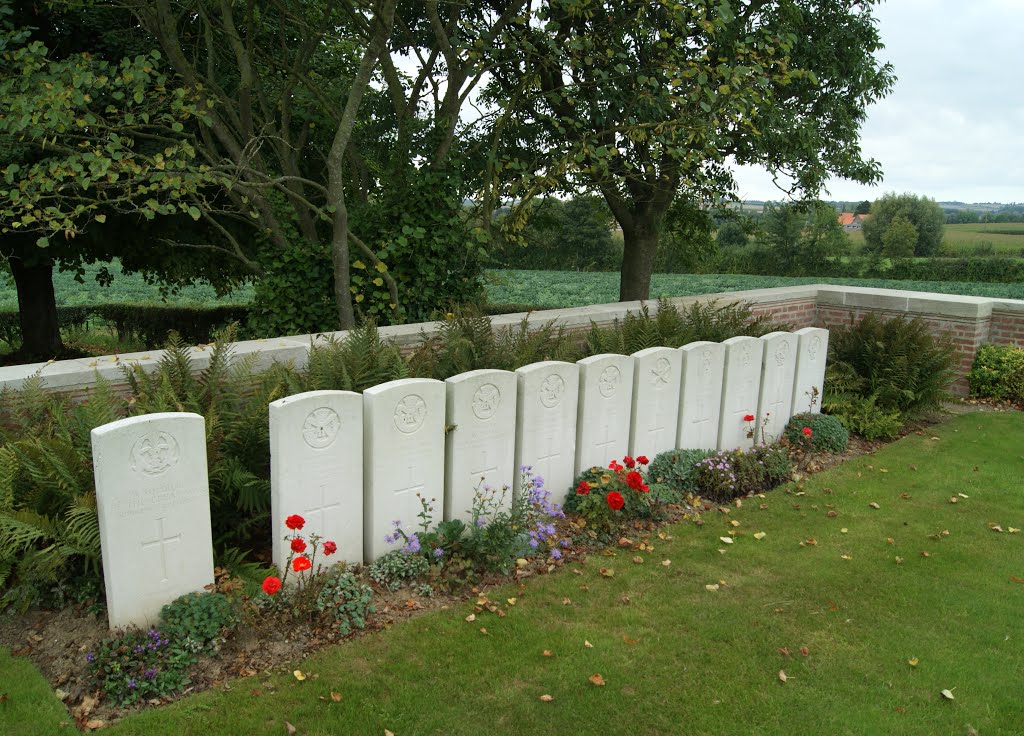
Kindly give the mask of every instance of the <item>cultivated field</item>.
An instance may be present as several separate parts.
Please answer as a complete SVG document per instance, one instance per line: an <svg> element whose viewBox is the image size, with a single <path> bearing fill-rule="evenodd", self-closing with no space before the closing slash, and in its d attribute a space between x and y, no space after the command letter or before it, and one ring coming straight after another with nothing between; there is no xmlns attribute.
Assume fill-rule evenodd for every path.
<svg viewBox="0 0 1024 736"><path fill-rule="evenodd" d="M945 225L942 246L943 253L954 256L970 256L981 255L985 251L998 255L1019 256L1024 255L1024 223L977 223L975 224L955 224ZM847 233L854 251L859 251L864 243L863 231L854 230Z"/></svg>

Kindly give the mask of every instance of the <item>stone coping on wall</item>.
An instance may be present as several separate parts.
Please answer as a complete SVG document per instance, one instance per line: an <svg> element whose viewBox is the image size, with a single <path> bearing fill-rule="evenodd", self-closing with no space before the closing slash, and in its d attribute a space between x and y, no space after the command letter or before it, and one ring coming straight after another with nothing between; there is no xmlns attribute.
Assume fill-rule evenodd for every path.
<svg viewBox="0 0 1024 736"><path fill-rule="evenodd" d="M815 305L799 326L821 326L815 309L901 313L933 320L972 320L986 323L984 335L988 336L988 322L994 317L1024 323L1024 300L1004 299L825 284L821 283L670 298L669 302L679 307L715 300L725 303L748 302L760 313L780 312L780 319L786 320L785 307L795 304ZM37 373L41 375L47 389L67 393L84 391L94 384L97 374L115 383L123 382L122 365L140 365L145 371L155 368L163 355L162 349L117 355L0 367L0 388L19 389L26 379ZM501 315L491 318L495 328L518 325L523 319L538 327L552 321L569 331L585 331L593 324L606 325L641 307L643 302L635 301ZM299 367L305 366L310 346L345 337L346 332L338 332L243 341L235 343L233 360L237 361L255 353L255 368L265 368L275 362L290 362ZM436 332L436 322L381 327L381 336L392 340L406 353ZM188 349L196 371L208 366L211 346L199 345ZM1023 325L1020 336L1000 334L1000 342L1024 343ZM657 311L658 301L651 301L646 304L653 314Z"/></svg>

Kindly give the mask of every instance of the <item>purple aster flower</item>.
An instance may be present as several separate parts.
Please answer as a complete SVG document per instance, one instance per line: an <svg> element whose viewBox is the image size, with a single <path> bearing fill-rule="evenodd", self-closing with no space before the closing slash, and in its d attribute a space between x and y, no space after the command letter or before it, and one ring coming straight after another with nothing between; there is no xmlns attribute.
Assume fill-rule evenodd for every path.
<svg viewBox="0 0 1024 736"><path fill-rule="evenodd" d="M435 548L433 552L435 558L439 558L443 556L444 552L441 548Z"/></svg>

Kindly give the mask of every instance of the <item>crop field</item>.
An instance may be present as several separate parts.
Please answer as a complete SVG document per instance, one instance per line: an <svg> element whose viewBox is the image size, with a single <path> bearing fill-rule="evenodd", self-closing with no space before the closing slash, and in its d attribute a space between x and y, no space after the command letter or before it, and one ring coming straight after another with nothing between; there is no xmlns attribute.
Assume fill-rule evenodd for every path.
<svg viewBox="0 0 1024 736"><path fill-rule="evenodd" d="M651 298L692 295L783 286L794 284L828 283L1005 298L1024 299L1024 284L1008 284L965 282L910 281L816 277L785 277L734 275L657 274L652 279ZM577 272L510 270L492 270L486 274L486 291L490 302L496 304L516 303L552 308L616 302L618 298L619 274L614 272ZM163 300L158 286L145 283L141 275L125 276L118 273L111 287L100 286L94 279L98 266L88 270L83 284L77 283L71 273L56 274L54 279L58 302L62 305L83 305L104 303L193 305L244 304L252 300L252 287L246 286L220 299L209 285L186 287ZM16 294L11 280L0 273L0 310L17 310Z"/></svg>
<svg viewBox="0 0 1024 736"><path fill-rule="evenodd" d="M252 287L247 285L242 287L223 298L218 298L214 289L207 284L183 287L176 293L162 297L159 285L147 284L141 275L123 275L116 261L108 266L114 275L113 283L108 287L101 286L95 279L103 264L86 266L82 284L76 281L73 273L55 271L53 279L58 306L76 306L98 304L162 304L186 306L194 306L220 304L245 304L252 300ZM13 282L8 274L0 272L0 311L17 310L17 295Z"/></svg>
<svg viewBox="0 0 1024 736"><path fill-rule="evenodd" d="M695 295L728 291L778 287L796 284L826 283L1003 298L1024 299L1024 284L1005 284L965 282L904 281L883 279L862 279L819 277L794 277L717 275L658 274L653 277L650 294L651 298ZM611 272L592 272L518 271L489 271L488 296L491 303L521 303L547 307L565 307L614 302L618 300L619 274Z"/></svg>
<svg viewBox="0 0 1024 736"><path fill-rule="evenodd" d="M977 223L973 224L945 224L942 245L943 251L954 256L973 256L982 254L978 249L997 255L1017 256L1024 255L1024 223ZM863 231L853 230L846 232L854 251L860 251L864 243Z"/></svg>

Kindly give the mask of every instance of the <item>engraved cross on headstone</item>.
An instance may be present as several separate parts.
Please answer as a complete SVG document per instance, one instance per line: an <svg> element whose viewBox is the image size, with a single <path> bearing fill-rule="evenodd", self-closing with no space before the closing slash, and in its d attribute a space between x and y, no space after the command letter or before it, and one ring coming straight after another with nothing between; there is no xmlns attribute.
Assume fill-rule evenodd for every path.
<svg viewBox="0 0 1024 736"><path fill-rule="evenodd" d="M690 422L697 428L698 434L703 434L703 432L710 428L710 424L712 420L710 413L707 409L707 404L703 395L699 395L697 401L697 418ZM713 438L712 444L718 439Z"/></svg>
<svg viewBox="0 0 1024 736"><path fill-rule="evenodd" d="M482 449L482 457L479 464L483 466L480 470L471 470L471 476L474 482L476 482L485 477L488 473L497 472L498 469L496 465L489 467L487 458L488 452L486 448Z"/></svg>
<svg viewBox="0 0 1024 736"><path fill-rule="evenodd" d="M543 462L543 477L548 478L551 474L551 469L550 465L551 461L561 457L561 451L555 451L555 439L553 435L548 435L545 439L545 445L547 454L537 457L537 463L539 467Z"/></svg>
<svg viewBox="0 0 1024 736"><path fill-rule="evenodd" d="M164 518L156 518L158 530L156 539L142 543L141 548L147 550L154 547L158 547L160 553L162 577L161 583L169 581L167 566L166 549L167 544L181 543L181 533L170 536L165 536L164 529Z"/></svg>
<svg viewBox="0 0 1024 736"><path fill-rule="evenodd" d="M610 435L610 425L612 420L614 420L614 414L604 423L603 430L604 440L595 443L595 446L601 450L603 459L602 462L609 460L607 448L614 445L616 441Z"/></svg>
<svg viewBox="0 0 1024 736"><path fill-rule="evenodd" d="M666 429L663 417L664 402L658 402L653 421L648 428L648 435L653 435L650 440L651 444L650 448L636 448L653 454L661 451L661 446L659 440L661 433Z"/></svg>
<svg viewBox="0 0 1024 736"><path fill-rule="evenodd" d="M421 492L424 488L424 484L420 483L417 484L414 480L414 465L410 464L408 467L409 475L409 485L399 488L394 491L395 496L413 492Z"/></svg>
<svg viewBox="0 0 1024 736"><path fill-rule="evenodd" d="M312 508L304 509L303 512L309 520L313 531L322 534L327 532L326 524L328 512L336 510L341 508L341 502L328 503L326 498L327 490L327 482L320 483L320 505ZM311 517L315 515L319 517L317 522L314 522Z"/></svg>

